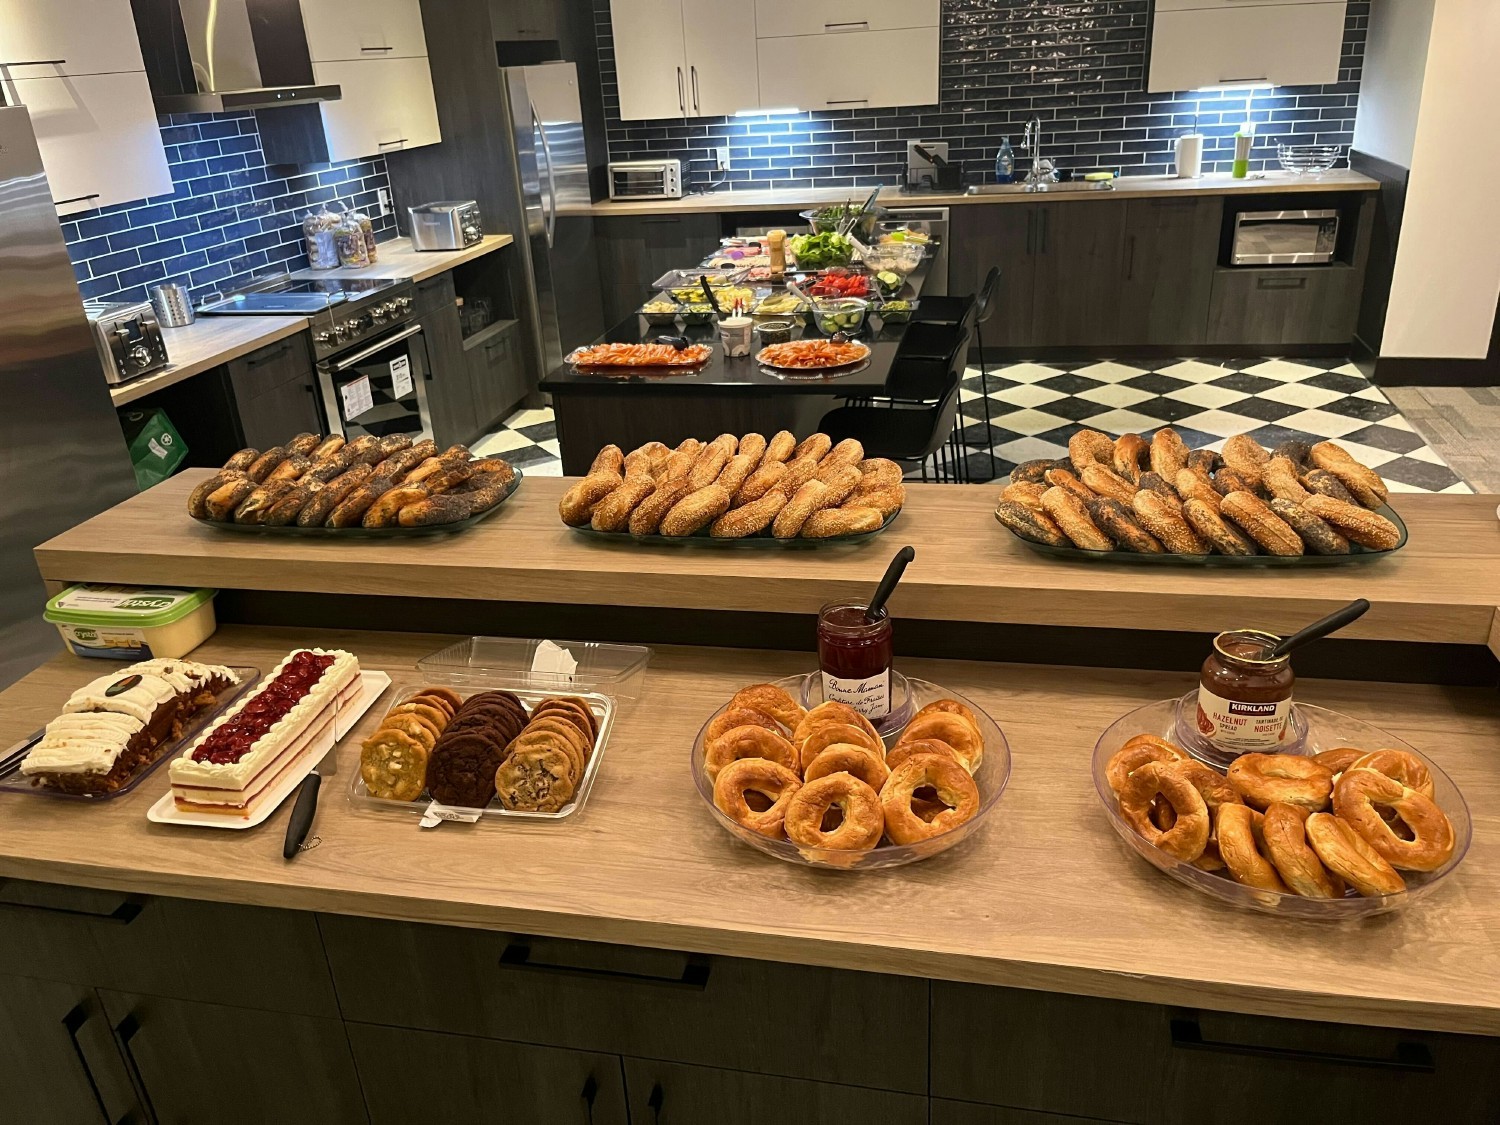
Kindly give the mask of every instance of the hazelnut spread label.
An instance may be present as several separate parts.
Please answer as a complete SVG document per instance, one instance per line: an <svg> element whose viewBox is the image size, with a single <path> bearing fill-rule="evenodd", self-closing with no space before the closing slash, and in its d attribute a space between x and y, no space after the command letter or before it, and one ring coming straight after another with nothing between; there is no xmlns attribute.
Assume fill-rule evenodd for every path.
<svg viewBox="0 0 1500 1125"><path fill-rule="evenodd" d="M1197 723L1201 734L1218 749L1237 753L1272 752L1280 749L1288 734L1292 703L1291 696L1275 701L1249 702L1227 699L1199 686Z"/></svg>
<svg viewBox="0 0 1500 1125"><path fill-rule="evenodd" d="M883 719L890 713L890 670L886 669L875 676L851 679L833 676L826 672L822 672L823 694L824 700L845 703L873 721Z"/></svg>

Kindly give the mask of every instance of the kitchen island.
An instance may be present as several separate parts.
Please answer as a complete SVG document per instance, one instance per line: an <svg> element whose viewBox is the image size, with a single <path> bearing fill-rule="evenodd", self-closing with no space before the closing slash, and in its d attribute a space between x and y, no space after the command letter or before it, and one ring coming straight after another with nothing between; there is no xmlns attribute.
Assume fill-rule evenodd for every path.
<svg viewBox="0 0 1500 1125"><path fill-rule="evenodd" d="M1094 740L1120 714L1190 687L1190 668L1146 669L1156 637L1254 621L1283 630L1360 592L1375 602L1351 644L1403 644L1414 663L1447 644L1481 649L1496 633L1494 497L1396 497L1413 537L1404 554L1364 568L1233 573L1059 565L1030 553L989 519L993 488L914 487L892 533L863 547L807 552L648 550L586 540L557 523L556 499L568 482L532 480L492 519L464 534L414 542L327 542L228 535L192 524L180 510L194 473L123 504L38 550L44 577L220 586L225 624L194 656L267 668L294 645L342 646L403 684L420 682L413 665L495 609L536 636L607 636L618 615L640 607L718 645L656 643L639 700L621 707L587 807L560 823L417 826L415 818L368 812L345 797L381 704L337 747L309 850L283 861L284 806L261 828L231 833L148 824L143 812L167 787L160 773L127 797L95 804L2 794L0 934L17 957L0 984L12 1021L0 1034L15 1059L72 1093L81 1063L112 1115L149 1101L160 1120L189 1120L223 1080L243 1091L214 1121L272 1120L289 1084L306 1090L306 1112L324 1122L405 1121L422 1107L447 1121L485 1121L501 1107L529 1125L786 1121L798 1125L992 1125L1065 1115L1121 1122L1181 1122L1217 1105L1230 1121L1270 1120L1291 1101L1332 1119L1357 1100L1364 1121L1491 1120L1500 1101L1500 765L1492 753L1500 712L1492 687L1322 679L1304 671L1298 697L1371 721L1432 755L1467 797L1474 845L1446 884L1402 913L1322 927L1228 908L1165 879L1115 838L1089 776ZM898 543L914 542L918 557L892 604L899 631L922 621L1078 629L1104 651L1111 630L1132 636L1141 662L1131 667L897 657L901 669L962 693L997 719L1014 757L1010 783L995 810L965 845L919 865L852 876L788 867L724 834L693 789L687 754L702 723L738 686L808 670L810 633L790 651L768 647L748 611L782 607L803 623L820 603L867 590ZM0 744L9 745L46 720L99 663L61 655L0 696ZM215 1069L181 1065L203 1041L233 1047ZM451 621L446 603L471 612L439 636L417 622ZM224 948L277 950L275 958L224 956Z"/></svg>

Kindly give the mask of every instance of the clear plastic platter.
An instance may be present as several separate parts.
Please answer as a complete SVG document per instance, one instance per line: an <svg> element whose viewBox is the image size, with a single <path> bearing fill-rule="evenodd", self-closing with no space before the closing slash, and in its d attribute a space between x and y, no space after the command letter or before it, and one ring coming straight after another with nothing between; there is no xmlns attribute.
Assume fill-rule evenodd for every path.
<svg viewBox="0 0 1500 1125"><path fill-rule="evenodd" d="M900 866L932 857L960 844L978 831L1001 798L1011 773L1011 757L1005 736L993 719L974 701L956 692L921 679L904 679L895 692L899 700L909 688L908 714L932 702L946 698L958 700L970 708L979 722L984 741L984 755L974 776L981 794L980 808L973 818L953 830L914 845L900 845L884 842L872 849L860 852L800 846L786 839L775 840L749 830L720 811L713 803L713 787L704 769L704 736L709 723L727 707L728 700L710 715L696 736L690 758L690 767L695 786L711 817L733 836L769 856L792 864L846 871L869 871ZM774 682L810 708L823 701L820 675L813 673L783 678ZM895 743L905 723L882 733L888 748Z"/></svg>
<svg viewBox="0 0 1500 1125"><path fill-rule="evenodd" d="M1472 840L1471 816L1460 791L1432 759L1383 729L1342 713L1304 703L1297 706L1308 726L1302 752L1308 756L1339 747L1404 749L1426 763L1435 784L1435 801L1450 819L1455 833L1455 848L1449 863L1432 873L1402 872L1408 888L1399 894L1363 898L1351 890L1341 899L1317 899L1247 887L1232 880L1226 873L1203 871L1165 853L1142 838L1121 815L1105 771L1108 761L1130 738L1147 732L1183 744L1176 736L1176 721L1180 700L1169 698L1132 711L1107 728L1096 743L1092 765L1095 788L1110 822L1128 848L1177 881L1228 904L1291 918L1330 921L1357 919L1405 908L1436 890L1462 862ZM1223 771L1214 761L1206 763Z"/></svg>

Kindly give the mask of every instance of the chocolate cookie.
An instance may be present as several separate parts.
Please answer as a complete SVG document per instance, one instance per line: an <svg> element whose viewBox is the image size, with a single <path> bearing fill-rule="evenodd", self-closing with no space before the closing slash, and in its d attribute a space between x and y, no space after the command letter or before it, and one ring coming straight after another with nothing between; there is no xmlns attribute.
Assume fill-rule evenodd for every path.
<svg viewBox="0 0 1500 1125"><path fill-rule="evenodd" d="M434 799L444 804L470 808L484 808L495 795L495 774L504 758L504 745L487 732L469 731L456 733L446 732L436 745L428 761L426 781L428 791Z"/></svg>
<svg viewBox="0 0 1500 1125"><path fill-rule="evenodd" d="M519 734L525 724L504 708L482 708L457 716L444 731L444 735L474 732L483 733L506 745Z"/></svg>

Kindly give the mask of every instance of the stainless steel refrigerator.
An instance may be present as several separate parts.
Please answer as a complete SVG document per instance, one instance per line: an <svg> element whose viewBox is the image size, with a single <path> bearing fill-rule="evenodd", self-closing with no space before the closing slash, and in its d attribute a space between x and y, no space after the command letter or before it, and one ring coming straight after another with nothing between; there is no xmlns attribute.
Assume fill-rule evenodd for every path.
<svg viewBox="0 0 1500 1125"><path fill-rule="evenodd" d="M61 648L54 629L41 619L46 595L31 552L36 545L132 495L136 489L123 434L107 388L43 168L28 110L20 106L0 108L0 390L7 407L0 415L0 686L8 685Z"/></svg>
<svg viewBox="0 0 1500 1125"><path fill-rule="evenodd" d="M514 171L525 218L524 252L529 256L528 282L538 314L537 354L543 358L543 375L559 367L565 353L600 336L604 327L599 273L593 238L589 176L576 66L568 61L502 69L501 75L517 158Z"/></svg>

